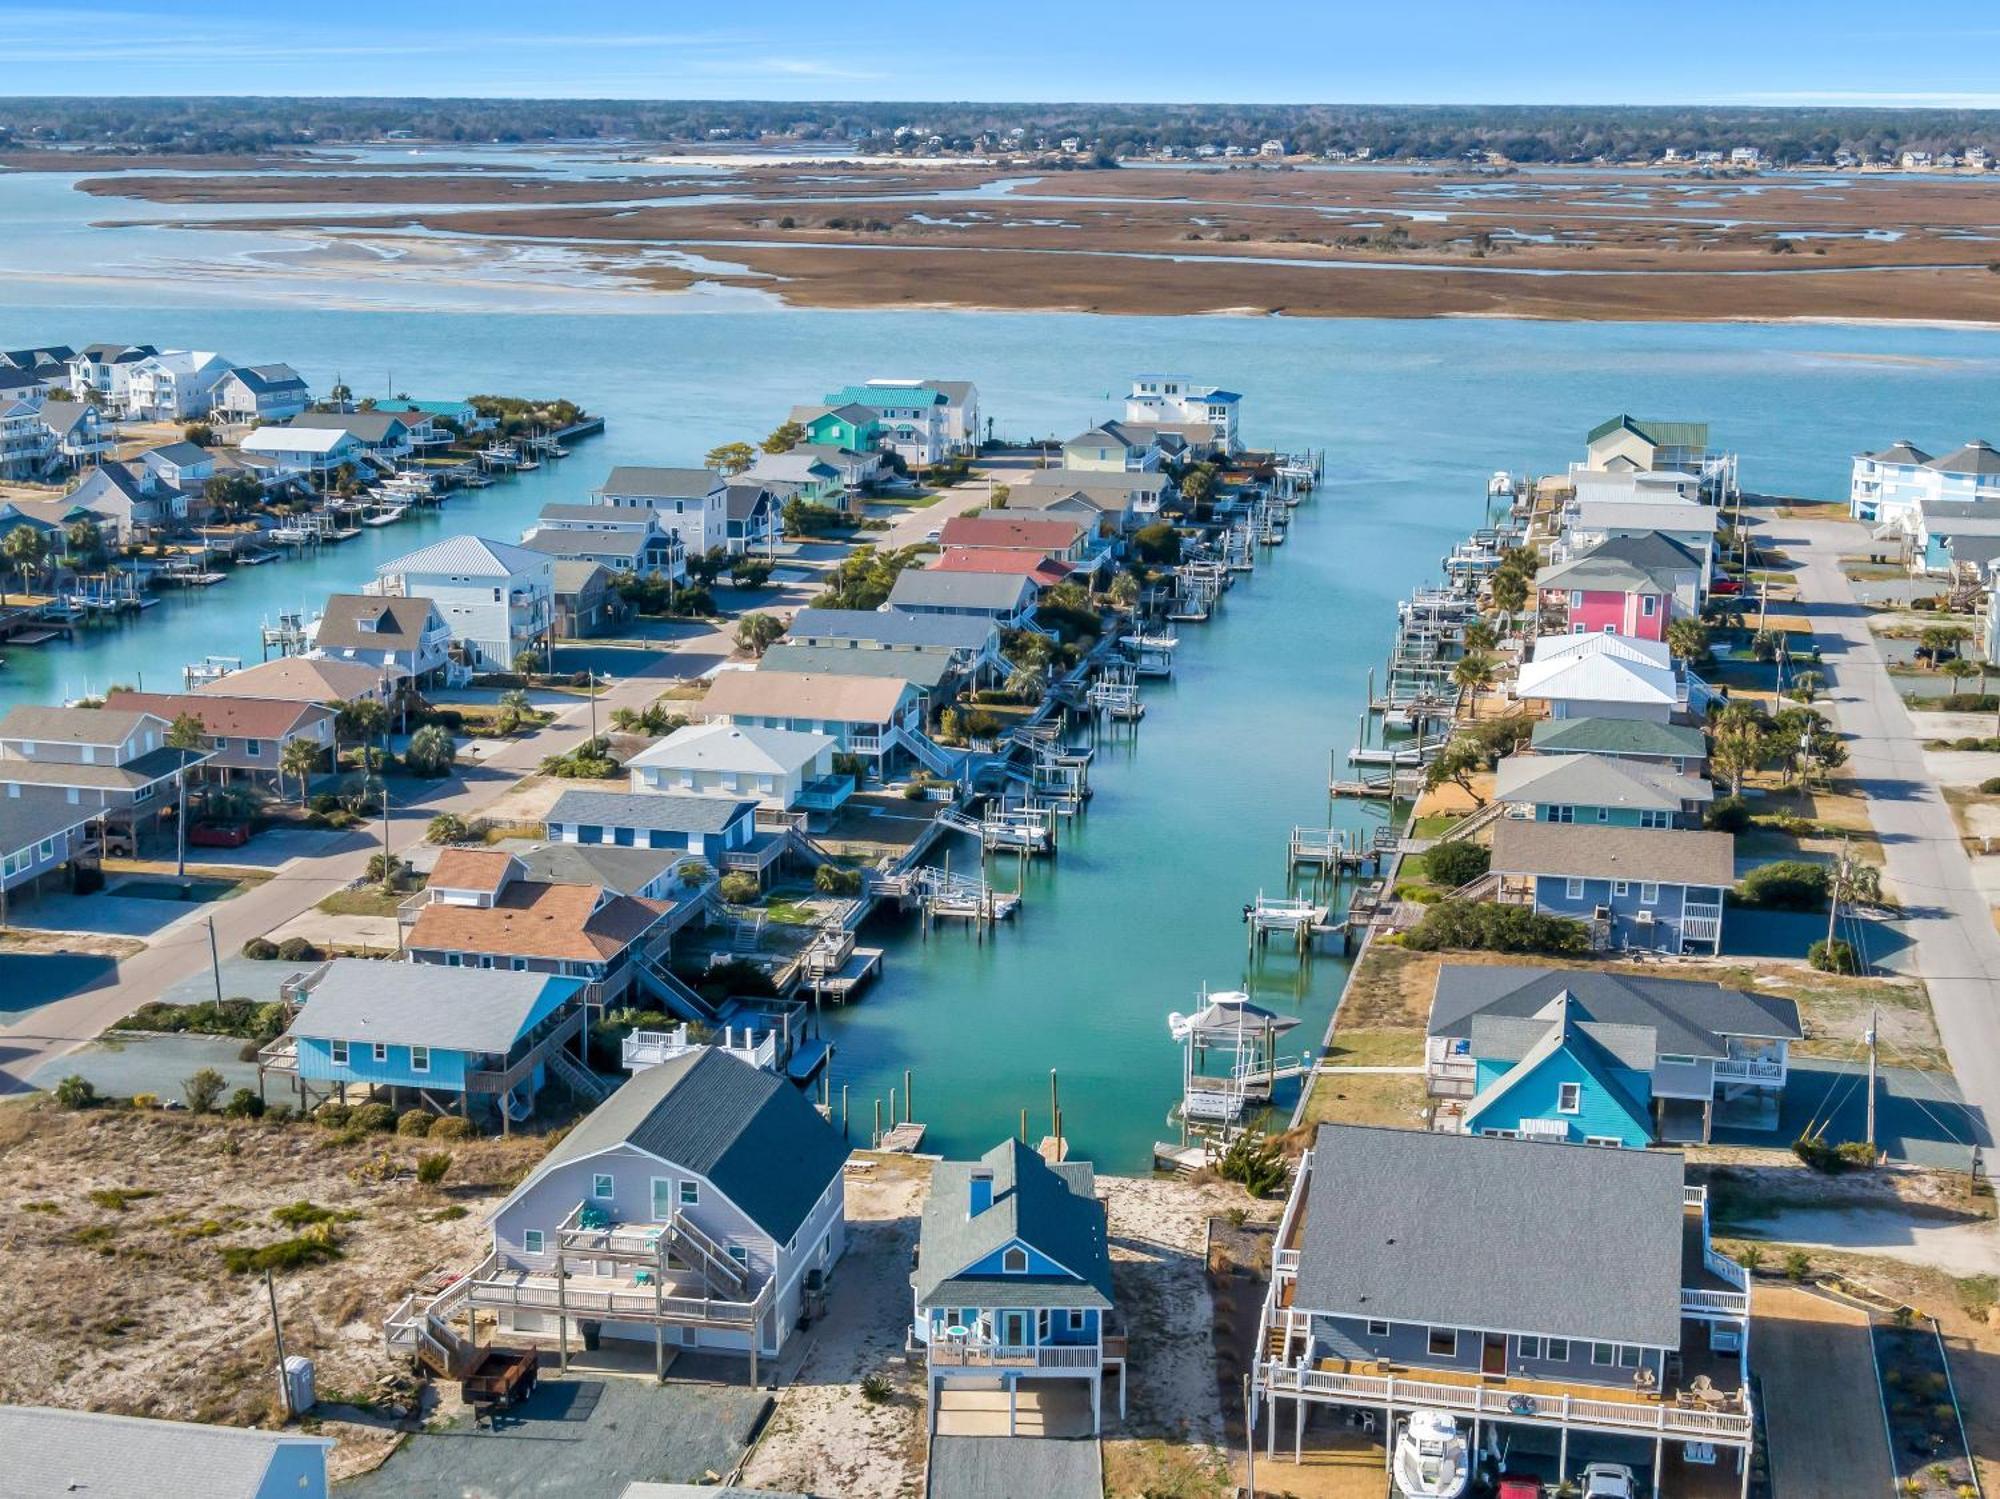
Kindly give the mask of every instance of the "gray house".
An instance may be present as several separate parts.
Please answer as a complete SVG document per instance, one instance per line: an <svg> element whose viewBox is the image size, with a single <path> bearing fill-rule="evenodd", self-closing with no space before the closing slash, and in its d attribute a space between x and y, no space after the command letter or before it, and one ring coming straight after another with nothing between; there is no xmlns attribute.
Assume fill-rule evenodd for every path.
<svg viewBox="0 0 2000 1499"><path fill-rule="evenodd" d="M857 650L903 648L948 656L956 670L969 673L979 661L998 659L998 628L991 619L936 613L913 613L892 609L870 610L843 610L804 608L794 616L785 638L787 643Z"/></svg>
<svg viewBox="0 0 2000 1499"><path fill-rule="evenodd" d="M888 600L892 610L985 619L1006 627L1017 623L1031 612L1041 591L1032 579L1017 574L946 571L910 568L899 574Z"/></svg>
<svg viewBox="0 0 2000 1499"><path fill-rule="evenodd" d="M1262 1425L1267 1456L1287 1434L1299 1460L1315 1419L1341 1408L1377 1411L1385 1435L1414 1409L1443 1412L1476 1447L1488 1439L1555 1449L1556 1480L1567 1481L1584 1462L1618 1462L1649 1474L1671 1494L1689 1491L1687 1475L1731 1463L1747 1495L1754 1422L1747 1358L1752 1297L1746 1273L1711 1246L1705 1189L1686 1186L1680 1155L1374 1127L1322 1125L1302 1158L1279 1230L1256 1349L1252 1423Z"/></svg>
<svg viewBox="0 0 2000 1499"><path fill-rule="evenodd" d="M326 1456L335 1443L326 1437L40 1407L0 1405L0 1493L12 1499L35 1499L55 1495L145 1496L149 1499L326 1499L328 1488Z"/></svg>
<svg viewBox="0 0 2000 1499"><path fill-rule="evenodd" d="M1533 725L1530 744L1534 756L1589 754L1667 766L1682 773L1700 774L1708 759L1705 739L1700 729L1690 725L1652 722L1641 719L1580 717L1564 719L1541 719Z"/></svg>
<svg viewBox="0 0 2000 1499"><path fill-rule="evenodd" d="M1616 757L1580 754L1557 756L1509 756L1499 761L1494 798L1508 816L1546 822L1656 829L1699 828L1715 793L1709 781L1661 766Z"/></svg>
<svg viewBox="0 0 2000 1499"><path fill-rule="evenodd" d="M1720 952L1724 893L1735 881L1734 841L1729 833L1503 819L1495 824L1490 871L1471 893L1532 907L1541 914L1571 918L1589 925L1595 947L1680 953L1692 949Z"/></svg>
<svg viewBox="0 0 2000 1499"><path fill-rule="evenodd" d="M554 1341L566 1365L575 1339L590 1349L600 1339L651 1346L662 1370L667 1347L745 1354L753 1382L760 1358L778 1355L806 1312L814 1314L845 1243L843 1169L850 1148L791 1083L713 1048L699 1048L638 1073L569 1132L491 1216L493 1251L436 1298L406 1301L388 1321L391 1345L418 1346L421 1334L448 1348L458 1346L452 1319L462 1310L497 1312L503 1336Z"/></svg>

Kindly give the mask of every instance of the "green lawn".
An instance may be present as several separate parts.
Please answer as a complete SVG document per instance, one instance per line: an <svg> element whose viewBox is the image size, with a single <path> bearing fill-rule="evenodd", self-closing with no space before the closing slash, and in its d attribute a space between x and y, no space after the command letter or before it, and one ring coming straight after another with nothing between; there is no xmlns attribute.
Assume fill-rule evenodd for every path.
<svg viewBox="0 0 2000 1499"><path fill-rule="evenodd" d="M328 914L352 916L390 917L395 915L400 904L411 894L423 888L425 880L419 876L413 878L406 888L391 893L373 885L334 892L317 903L317 909Z"/></svg>

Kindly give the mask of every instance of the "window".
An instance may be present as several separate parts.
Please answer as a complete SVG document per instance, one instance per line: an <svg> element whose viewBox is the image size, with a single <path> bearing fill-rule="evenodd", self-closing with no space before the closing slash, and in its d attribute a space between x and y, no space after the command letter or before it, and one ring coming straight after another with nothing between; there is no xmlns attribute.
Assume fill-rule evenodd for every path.
<svg viewBox="0 0 2000 1499"><path fill-rule="evenodd" d="M746 1246L732 1245L727 1246L726 1252L729 1258L738 1265L747 1266L748 1252Z"/></svg>
<svg viewBox="0 0 2000 1499"><path fill-rule="evenodd" d="M1539 1360L1544 1357L1544 1340L1538 1336L1523 1335L1517 1338L1517 1353L1520 1358Z"/></svg>
<svg viewBox="0 0 2000 1499"><path fill-rule="evenodd" d="M1596 1135L1586 1135L1583 1143L1587 1146L1592 1146L1604 1148L1623 1148L1623 1141L1617 1137Z"/></svg>
<svg viewBox="0 0 2000 1499"><path fill-rule="evenodd" d="M1639 827L1651 829L1664 829L1669 827L1671 822L1671 814L1663 809L1643 809L1639 815Z"/></svg>
<svg viewBox="0 0 2000 1499"><path fill-rule="evenodd" d="M1450 1358L1456 1356L1457 1342L1457 1333L1455 1329L1433 1327L1428 1330L1427 1347L1428 1354L1433 1357Z"/></svg>
<svg viewBox="0 0 2000 1499"><path fill-rule="evenodd" d="M1559 1084L1558 1112L1565 1114L1575 1114L1580 1112L1581 1102L1581 1084L1576 1082L1564 1082Z"/></svg>
<svg viewBox="0 0 2000 1499"><path fill-rule="evenodd" d="M1573 900L1583 899L1585 894L1585 881L1581 878L1572 877L1565 880L1565 892L1566 898Z"/></svg>
<svg viewBox="0 0 2000 1499"><path fill-rule="evenodd" d="M1593 1366L1608 1367L1614 1363L1616 1355L1616 1350L1614 1346L1606 1343L1592 1343L1591 1348L1591 1362Z"/></svg>
<svg viewBox="0 0 2000 1499"><path fill-rule="evenodd" d="M1657 595L1641 595L1641 613L1643 617L1650 618L1656 616L1658 601Z"/></svg>
<svg viewBox="0 0 2000 1499"><path fill-rule="evenodd" d="M1570 1347L1568 1339L1546 1338L1545 1355L1548 1360L1556 1362L1567 1362L1570 1356Z"/></svg>
<svg viewBox="0 0 2000 1499"><path fill-rule="evenodd" d="M412 1073L423 1074L430 1072L430 1047L421 1045L412 1045L410 1049L410 1064Z"/></svg>
<svg viewBox="0 0 2000 1499"><path fill-rule="evenodd" d="M600 1200L610 1200L615 1194L614 1175L607 1173L599 1173L592 1176L592 1198Z"/></svg>
<svg viewBox="0 0 2000 1499"><path fill-rule="evenodd" d="M1640 899L1642 903L1649 906L1658 903L1660 888L1657 882L1643 882L1640 889Z"/></svg>
<svg viewBox="0 0 2000 1499"><path fill-rule="evenodd" d="M1024 1274L1028 1271L1029 1259L1026 1250L1019 1247L1010 1247L1003 1251L1002 1262L1003 1273L1016 1274Z"/></svg>
<svg viewBox="0 0 2000 1499"><path fill-rule="evenodd" d="M1073 1308L1068 1310L1068 1330L1072 1332L1080 1332L1084 1330L1086 1317L1084 1310L1077 1308Z"/></svg>
<svg viewBox="0 0 2000 1499"><path fill-rule="evenodd" d="M1573 823L1575 819L1575 810L1574 806L1563 804L1551 804L1548 809L1548 821L1555 823Z"/></svg>
<svg viewBox="0 0 2000 1499"><path fill-rule="evenodd" d="M1636 1345L1620 1345L1618 1349L1618 1365L1622 1368L1637 1368L1641 1360L1641 1351Z"/></svg>
<svg viewBox="0 0 2000 1499"><path fill-rule="evenodd" d="M652 1178L651 1183L651 1208L652 1218L656 1221L666 1221L672 1217L673 1201L673 1184L670 1178Z"/></svg>
<svg viewBox="0 0 2000 1499"><path fill-rule="evenodd" d="M1391 1325L1388 1321L1369 1319L1366 1325L1368 1335L1372 1337L1388 1337Z"/></svg>
<svg viewBox="0 0 2000 1499"><path fill-rule="evenodd" d="M244 749L247 757L260 757L262 752L262 741L255 738L246 738L244 742Z"/></svg>
<svg viewBox="0 0 2000 1499"><path fill-rule="evenodd" d="M1629 882L1624 880L1613 881L1613 895L1619 897L1628 896L1630 888Z"/></svg>
<svg viewBox="0 0 2000 1499"><path fill-rule="evenodd" d="M543 1230L525 1230L522 1237L522 1249L525 1254L539 1256L544 1252L545 1239Z"/></svg>
<svg viewBox="0 0 2000 1499"><path fill-rule="evenodd" d="M678 1189L678 1202L683 1206L699 1205L699 1183L691 1179L684 1179L679 1182Z"/></svg>
<svg viewBox="0 0 2000 1499"><path fill-rule="evenodd" d="M1600 823L1607 823L1609 820L1609 808L1606 806L1601 806L1596 809L1596 821Z"/></svg>
<svg viewBox="0 0 2000 1499"><path fill-rule="evenodd" d="M1570 594L1570 608L1581 608L1584 603L1584 596L1582 590L1572 590Z"/></svg>
<svg viewBox="0 0 2000 1499"><path fill-rule="evenodd" d="M347 1066L349 1059L349 1047L347 1042L343 1040L336 1040L329 1043L329 1057L332 1064L338 1066Z"/></svg>
<svg viewBox="0 0 2000 1499"><path fill-rule="evenodd" d="M388 1043L372 1043L372 1060L377 1063L386 1063L388 1059Z"/></svg>

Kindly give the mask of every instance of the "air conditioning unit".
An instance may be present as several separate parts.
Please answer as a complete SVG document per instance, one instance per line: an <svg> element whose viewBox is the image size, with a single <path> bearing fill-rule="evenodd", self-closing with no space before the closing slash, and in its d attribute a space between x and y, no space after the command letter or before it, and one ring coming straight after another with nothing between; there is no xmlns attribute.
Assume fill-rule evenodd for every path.
<svg viewBox="0 0 2000 1499"><path fill-rule="evenodd" d="M1654 923L1655 915L1651 909L1642 909L1636 913L1634 919L1637 924L1650 926Z"/></svg>
<svg viewBox="0 0 2000 1499"><path fill-rule="evenodd" d="M1613 914L1612 909L1609 905L1599 905L1594 908L1594 920L1607 921L1611 919Z"/></svg>

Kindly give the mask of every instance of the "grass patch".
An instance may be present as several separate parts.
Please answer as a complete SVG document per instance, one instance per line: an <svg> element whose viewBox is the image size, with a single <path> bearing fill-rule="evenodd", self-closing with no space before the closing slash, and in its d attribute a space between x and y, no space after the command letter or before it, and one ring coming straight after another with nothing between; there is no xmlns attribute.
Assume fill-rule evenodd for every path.
<svg viewBox="0 0 2000 1499"><path fill-rule="evenodd" d="M684 701L697 701L705 698L709 685L706 680L697 678L681 681L659 694L659 700Z"/></svg>
<svg viewBox="0 0 2000 1499"><path fill-rule="evenodd" d="M1105 1494L1115 1499L1223 1499L1236 1491L1226 1462L1212 1448L1155 1440L1107 1440L1103 1447Z"/></svg>
<svg viewBox="0 0 2000 1499"><path fill-rule="evenodd" d="M762 909L771 922L784 925L813 926L819 922L819 914L810 907L789 899L773 898Z"/></svg>
<svg viewBox="0 0 2000 1499"><path fill-rule="evenodd" d="M358 1210L336 1210L319 1206L307 1200L302 1199L273 1210L271 1216L274 1221L288 1228L301 1229L320 1224L355 1221L362 1216Z"/></svg>
<svg viewBox="0 0 2000 1499"><path fill-rule="evenodd" d="M228 1246L222 1252L225 1268L236 1274L260 1273L266 1270L285 1272L321 1265L339 1259L341 1251L331 1225L322 1223L296 1237L260 1246Z"/></svg>
<svg viewBox="0 0 2000 1499"><path fill-rule="evenodd" d="M1854 581L1890 581L1904 579L1910 575L1903 569L1890 564L1876 563L1862 559L1842 559L1841 570L1846 577Z"/></svg>
<svg viewBox="0 0 2000 1499"><path fill-rule="evenodd" d="M1344 1026L1336 1032L1324 1059L1328 1065L1342 1067L1418 1065L1423 1061L1423 1042L1421 1032L1409 1029L1376 1029Z"/></svg>
<svg viewBox="0 0 2000 1499"><path fill-rule="evenodd" d="M1419 1074L1362 1074L1354 1075L1321 1075L1314 1078L1302 1119L1310 1125L1327 1122L1386 1126L1409 1129L1422 1127L1427 1097L1425 1079Z"/></svg>
<svg viewBox="0 0 2000 1499"><path fill-rule="evenodd" d="M88 1192L88 1198L95 1205L108 1210L123 1211L132 1203L145 1200L159 1195L155 1191L148 1189L120 1188L100 1188Z"/></svg>
<svg viewBox="0 0 2000 1499"><path fill-rule="evenodd" d="M114 1024L112 1030L198 1034L270 1041L282 1032L285 1022L282 1005L239 998L219 1001L204 1001L191 1005L176 1005L158 1001L149 1002Z"/></svg>
<svg viewBox="0 0 2000 1499"><path fill-rule="evenodd" d="M358 888L334 892L317 903L317 909L328 914L361 917L394 917L402 901L425 886L425 877L417 876L410 879L408 888L386 893L379 885L369 885Z"/></svg>
<svg viewBox="0 0 2000 1499"><path fill-rule="evenodd" d="M451 1204L432 1214L429 1220L434 1223L443 1223L461 1220L468 1215L468 1209L461 1204Z"/></svg>
<svg viewBox="0 0 2000 1499"><path fill-rule="evenodd" d="M1337 1020L1336 1042L1348 1028L1399 1028L1421 1035L1427 1021L1432 993L1441 960L1438 956L1373 942L1347 981Z"/></svg>

